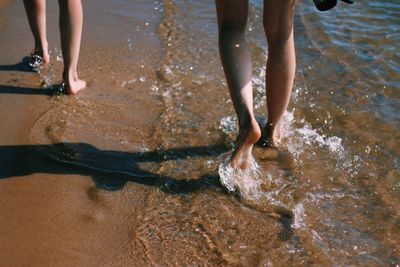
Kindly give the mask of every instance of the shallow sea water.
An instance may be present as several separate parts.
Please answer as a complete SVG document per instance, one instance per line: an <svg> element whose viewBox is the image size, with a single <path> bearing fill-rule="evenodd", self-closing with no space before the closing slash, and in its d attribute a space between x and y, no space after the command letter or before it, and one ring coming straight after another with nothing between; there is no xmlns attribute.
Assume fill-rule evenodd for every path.
<svg viewBox="0 0 400 267"><path fill-rule="evenodd" d="M105 209L119 203L122 216L112 219L129 221L129 234L119 254L109 256L106 262L116 265L131 261L138 265L209 266L222 265L251 266L320 265L327 266L398 266L400 262L400 130L400 51L400 5L396 0L358 2L351 6L340 3L331 12L319 13L310 1L298 1L295 20L295 34L297 58L297 73L290 105L284 120L284 132L281 151L255 147L251 173L236 173L223 163L232 147L237 133L237 123L218 55L215 8L213 1L137 1L133 4L128 1L118 0L109 10L106 4L85 3L88 17L85 23L92 23L81 52L80 74L89 82L89 89L77 97L55 96L50 98L53 107L41 116L30 129L29 138L39 152L46 157L71 168L82 168L91 173L97 187L91 191L91 199ZM264 64L267 57L262 25L261 1L252 1L250 10L248 33L253 62L254 101L257 117L265 118ZM43 88L56 83L62 64L60 51L53 47L50 52L56 61L39 72ZM82 253L82 257L90 258L89 254Z"/></svg>

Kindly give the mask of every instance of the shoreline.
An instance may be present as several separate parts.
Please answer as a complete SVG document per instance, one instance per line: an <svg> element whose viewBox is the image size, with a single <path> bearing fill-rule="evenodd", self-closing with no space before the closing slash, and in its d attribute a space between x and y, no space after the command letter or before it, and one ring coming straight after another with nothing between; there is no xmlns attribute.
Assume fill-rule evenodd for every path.
<svg viewBox="0 0 400 267"><path fill-rule="evenodd" d="M372 37L354 29L351 23L362 17L361 29L375 28L375 21L397 21L397 17L372 2L357 9L336 9L329 13L316 13L315 6L301 3L295 20L297 49L299 58L294 90L286 120L287 132L282 153L257 147L253 151L259 167L252 196L248 198L232 195L220 183L218 172L223 153L232 148L237 134L237 122L218 53L215 7L214 2L141 0L136 2L118 1L111 5L104 1L84 1L84 25L78 75L88 82L88 87L76 96L47 96L43 88L59 83L63 66L59 43L57 2L47 1L48 37L52 62L38 73L26 72L20 59L31 52L33 41L21 0L2 2L0 9L11 3L0 15L0 113L2 117L0 131L0 266L179 266L183 265L206 266L359 265L393 265L399 261L398 224L398 153L396 110L399 95L394 91L395 66L387 59L395 55L396 36L387 37L371 30ZM257 116L265 116L265 38L262 26L262 8L256 0L250 8L248 35L253 62L254 104ZM369 57L379 56L379 62L386 60L388 64L372 66L364 57L366 51ZM272 209L280 203L289 208L290 215ZM384 81L375 78L379 73Z"/></svg>
<svg viewBox="0 0 400 267"><path fill-rule="evenodd" d="M167 262L183 263L192 261L212 264L235 263L241 258L231 253L227 242L211 241L209 235L218 235L220 227L227 228L233 218L220 214L219 209L226 206L256 229L260 223L267 231L260 234L271 243L262 242L265 249L270 250L281 242L277 235L286 231L276 217L263 217L260 222L251 215L247 218L240 203L223 194L215 176L206 169L204 174L194 173L170 173L168 155L195 162L204 157L217 155L225 145L209 145L211 140L197 140L184 144L187 134L176 144L170 140L170 127L167 123L174 113L172 100L163 93L171 90L177 80L158 76L177 58L168 56L161 46L176 25L169 25L160 39L150 33L160 29L163 18L153 16L154 21L142 20L134 30L140 35L134 39L123 36L114 41L121 49L114 51L106 39L104 44L98 42L102 37L94 30L89 32L82 44L80 63L80 76L90 82L89 86L76 97L63 96L53 97L39 94L43 78L46 85L57 82L62 65L59 61L39 74L11 71L2 77L3 91L0 100L9 104L11 127L0 138L11 138L0 148L2 155L7 155L0 181L0 210L2 227L0 231L0 266L33 265L69 266L74 265L158 265ZM21 33L16 39L31 39L21 3L16 3L7 10L13 10L21 19L20 24L10 24L8 30ZM24 42L23 47L1 58L12 65L20 51L29 51L29 42ZM208 217L211 210L202 208L211 201L217 202L211 208L223 225L216 224ZM90 29L88 21L95 15L96 8L88 10L84 32ZM18 100L25 108L15 115ZM105 168L112 173L94 171L97 167ZM61 55L57 49L53 51L52 60ZM235 240L237 234L233 233L223 238ZM243 234L247 232L245 223L239 226ZM154 52L149 59L143 49ZM193 207L187 206L187 198L192 199ZM129 178L120 174L125 170L129 172ZM254 258L251 248L246 254ZM91 168L80 167L88 163ZM148 38L146 43L140 36Z"/></svg>

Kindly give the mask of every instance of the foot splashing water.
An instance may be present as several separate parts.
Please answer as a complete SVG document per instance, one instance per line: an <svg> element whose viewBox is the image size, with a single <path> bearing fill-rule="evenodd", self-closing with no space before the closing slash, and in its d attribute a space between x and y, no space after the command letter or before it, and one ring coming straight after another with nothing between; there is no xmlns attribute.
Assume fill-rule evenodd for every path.
<svg viewBox="0 0 400 267"><path fill-rule="evenodd" d="M227 153L220 156L222 160L218 171L222 185L226 187L230 192L233 192L243 198L255 200L259 199L261 191L260 186L262 179L262 174L258 165L254 158L251 159L249 167L245 169L234 168L230 166L229 161L231 153Z"/></svg>
<svg viewBox="0 0 400 267"><path fill-rule="evenodd" d="M286 112L282 126L283 134L279 150L255 148L253 152L257 162L253 158L250 170L241 171L232 169L228 166L226 156L219 167L220 182L230 191L241 197L240 201L244 204L259 211L264 211L269 214L288 215L290 219L290 228L297 235L312 243L330 261L345 265L355 258L360 259L366 255L361 261L370 262L375 260L367 257L379 250L377 240L369 233L370 227L362 221L373 219L366 218L364 213L371 206L371 202L363 204L368 198L359 188L360 178L362 171L362 158L349 149L346 140L334 135L330 135L319 129L315 129L312 125L301 118L297 118L295 123L293 112ZM221 120L220 129L230 138L238 128L232 127L237 122L227 116ZM286 163L276 154L287 154Z"/></svg>
<svg viewBox="0 0 400 267"><path fill-rule="evenodd" d="M285 213L300 215L295 211L298 206L299 202L294 200L293 194L296 195L296 188L297 181L301 181L301 187L308 186L307 172L304 167L308 161L313 162L315 154L324 155L335 159L329 168L333 171L344 161L346 157L344 148L341 143L341 138L335 136L329 137L320 134L308 124L304 124L302 128L293 126L294 121L293 112L286 112L283 121L283 135L281 139L281 146L278 151L271 149L257 149L257 155L261 153L261 167L253 157L249 169L241 170L233 168L229 165L230 154L225 154L221 155L219 170L220 181L227 190L241 197L243 201L250 202L258 207L262 205L272 206L274 211L279 210L285 210ZM231 117L225 117L221 119L220 129L230 138L236 130L236 120ZM282 160L290 162L289 166L281 160L285 157L290 159Z"/></svg>

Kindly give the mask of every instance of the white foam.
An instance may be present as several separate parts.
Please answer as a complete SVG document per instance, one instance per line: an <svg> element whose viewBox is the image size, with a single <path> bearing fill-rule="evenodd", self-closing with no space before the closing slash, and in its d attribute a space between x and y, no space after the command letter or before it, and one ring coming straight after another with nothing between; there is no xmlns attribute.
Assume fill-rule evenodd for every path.
<svg viewBox="0 0 400 267"><path fill-rule="evenodd" d="M305 221L306 215L305 213L303 204L299 203L295 205L293 210L294 216L294 223L290 226L293 228L306 228L306 226L307 226Z"/></svg>
<svg viewBox="0 0 400 267"><path fill-rule="evenodd" d="M229 135L230 134L236 132L237 132L237 118L232 116L228 116L221 118L219 127L224 133Z"/></svg>
<svg viewBox="0 0 400 267"><path fill-rule="evenodd" d="M294 159L298 158L302 155L307 151L311 150L315 150L315 148L319 148L326 149L327 152L332 154L339 158L343 158L345 150L342 144L342 138L335 136L330 136L328 137L320 133L315 129L313 129L311 125L303 120L302 119L303 126L299 128L295 128L293 125L294 119L293 111L291 112L285 112L283 121L282 130L282 139L286 142L283 142L287 150L296 158Z"/></svg>
<svg viewBox="0 0 400 267"><path fill-rule="evenodd" d="M229 191L238 193L242 197L246 199L259 199L262 191L260 186L262 177L259 166L256 161L252 157L249 168L243 170L241 169L232 168L229 163L230 153L222 155L223 159L218 171L222 185L226 187Z"/></svg>
<svg viewBox="0 0 400 267"><path fill-rule="evenodd" d="M334 136L327 138L325 141L325 145L327 145L330 151L333 153L340 155L342 155L343 150L344 152L344 148L342 145L342 138L335 136Z"/></svg>

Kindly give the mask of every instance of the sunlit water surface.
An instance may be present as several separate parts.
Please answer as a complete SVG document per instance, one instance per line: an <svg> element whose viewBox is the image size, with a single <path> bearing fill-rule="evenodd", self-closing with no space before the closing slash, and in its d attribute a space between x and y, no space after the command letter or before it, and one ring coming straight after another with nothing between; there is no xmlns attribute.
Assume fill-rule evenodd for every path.
<svg viewBox="0 0 400 267"><path fill-rule="evenodd" d="M266 266L284 264L328 263L334 265L395 265L400 263L400 157L400 90L400 49L400 4L396 1L357 1L352 7L341 3L329 12L319 13L310 1L298 1L295 20L295 32L297 59L297 74L290 105L285 119L281 150L255 148L251 168L243 173L233 170L226 164L227 152L232 149L237 132L237 121L227 90L218 54L215 9L213 2L173 0L146 4L154 16L160 16L160 24L150 25L145 22L116 34L119 48L112 53L102 55L104 67L89 62L83 63L82 69L87 68L85 75L98 82L99 90L78 98L54 97L55 108L43 115L32 128L31 139L44 144L62 143L62 145L41 148L42 152L58 161L107 173L156 180L155 185L165 191L189 195L184 199L199 215L202 205L211 202L227 209L232 201L240 201L246 208L241 211L232 208L232 216L252 218L255 224L266 214L276 214L291 217L288 237L284 238L279 251L271 250L269 258L263 261ZM255 0L250 9L248 33L254 68L253 77L255 108L258 119L265 118L266 111L264 82L265 76L266 45L262 27L262 6ZM263 255L262 241L254 238L252 242L231 247L235 252L227 262L238 264L254 263L249 255ZM132 62L129 55L141 49L138 34L161 41L162 53L150 54L150 50ZM118 1L120 7L108 15L116 19L129 20L130 14L127 1ZM57 82L54 69L41 69L44 87ZM249 224L231 237L257 236L258 227ZM192 186L217 188L216 191L190 194ZM107 190L121 188L124 184L102 183ZM52 57L61 60L60 50L52 49ZM161 201L160 208L175 209ZM226 198L228 190L238 197ZM103 74L102 88L97 74ZM225 191L215 180L218 175ZM223 245L214 244L220 251L224 251ZM247 261L236 255L248 255ZM99 56L94 49L89 56ZM196 217L188 216L193 223Z"/></svg>

